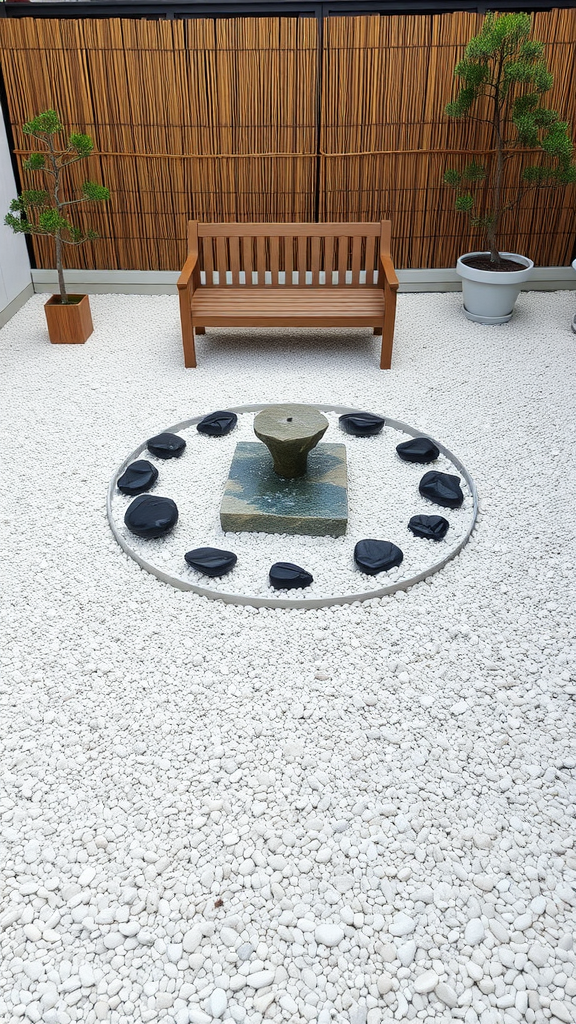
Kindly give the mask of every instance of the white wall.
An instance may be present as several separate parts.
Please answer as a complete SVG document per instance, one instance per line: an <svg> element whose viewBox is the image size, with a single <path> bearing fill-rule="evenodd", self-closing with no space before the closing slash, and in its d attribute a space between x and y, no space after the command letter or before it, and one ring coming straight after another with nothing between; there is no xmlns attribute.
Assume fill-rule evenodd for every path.
<svg viewBox="0 0 576 1024"><path fill-rule="evenodd" d="M15 234L12 230L4 225L4 216L8 211L11 200L15 198L17 194L4 122L0 112L0 313L30 285L31 280L30 265L24 236Z"/></svg>

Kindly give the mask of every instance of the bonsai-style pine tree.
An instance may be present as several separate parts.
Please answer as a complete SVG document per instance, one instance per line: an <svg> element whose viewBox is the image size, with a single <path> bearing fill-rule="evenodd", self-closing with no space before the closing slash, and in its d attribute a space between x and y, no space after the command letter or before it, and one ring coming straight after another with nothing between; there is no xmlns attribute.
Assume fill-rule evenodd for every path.
<svg viewBox="0 0 576 1024"><path fill-rule="evenodd" d="M84 181L80 194L64 199L63 190L63 171L71 165L89 156L93 149L92 139L87 134L71 133L64 148L59 148L56 138L64 130L56 111L49 110L39 114L23 125L22 131L40 142L44 148L44 152L34 152L22 162L24 169L41 172L48 180L48 189L26 189L10 204L10 211L5 218L5 224L17 232L35 235L47 235L54 238L57 270L61 302L66 305L69 301L65 286L62 262L63 245L79 245L89 239L98 238L97 233L91 229L84 231L69 220L69 208L83 202L108 200L110 192L106 187L91 181Z"/></svg>
<svg viewBox="0 0 576 1024"><path fill-rule="evenodd" d="M444 181L456 190L456 209L469 214L472 224L483 229L490 254L490 266L497 270L502 262L498 249L497 239L503 215L518 205L527 193L537 188L564 186L576 180L576 167L572 161L573 145L567 123L560 121L557 113L541 104L541 97L552 87L553 79L543 56L544 44L530 39L531 19L527 13L512 13L499 16L488 12L479 35L471 39L466 48L464 56L455 67L454 74L462 83L455 101L447 104L445 111L448 116L460 119L469 118L487 124L489 128L487 147L494 152L487 169L473 161L460 172L454 169L446 170ZM540 150L541 160L522 169L511 197L504 195L504 172L506 164L518 148ZM483 210L479 216L475 211L478 191L483 191Z"/></svg>

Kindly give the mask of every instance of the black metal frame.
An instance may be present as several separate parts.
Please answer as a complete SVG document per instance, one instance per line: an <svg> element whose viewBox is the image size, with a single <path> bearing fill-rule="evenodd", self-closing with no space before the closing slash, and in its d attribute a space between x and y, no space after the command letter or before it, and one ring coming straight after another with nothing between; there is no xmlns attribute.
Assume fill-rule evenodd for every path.
<svg viewBox="0 0 576 1024"><path fill-rule="evenodd" d="M93 18L119 17L136 18L166 19L246 16L250 17L278 15L324 18L331 15L402 14L435 14L466 11L484 14L489 10L506 11L545 11L557 8L572 8L575 0L496 0L492 3L487 0L361 0L356 4L351 0L269 0L201 0L195 3L188 0L95 0L38 0L34 2L16 2L12 0L0 0L0 17Z"/></svg>

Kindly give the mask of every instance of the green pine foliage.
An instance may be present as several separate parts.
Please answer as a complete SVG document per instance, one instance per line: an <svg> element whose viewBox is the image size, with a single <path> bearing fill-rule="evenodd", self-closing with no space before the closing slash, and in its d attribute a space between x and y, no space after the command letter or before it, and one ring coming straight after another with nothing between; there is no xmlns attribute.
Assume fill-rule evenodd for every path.
<svg viewBox="0 0 576 1024"><path fill-rule="evenodd" d="M557 113L543 105L541 96L552 88L553 78L547 67L542 43L528 38L531 30L531 16L525 13L497 14L487 13L480 34L469 41L463 57L455 67L454 74L459 81L459 90L454 100L446 105L445 112L451 118L480 120L491 128L491 139L487 146L494 152L486 168L473 162L462 170L448 169L444 176L444 182L455 190L456 209L469 215L473 225L483 230L494 264L499 262L497 238L503 214L517 206L526 193L536 188L566 186L576 181L576 168L573 158L573 144L568 124L560 120ZM513 196L504 196L504 168L518 148L539 151L540 160L522 169Z"/></svg>
<svg viewBox="0 0 576 1024"><path fill-rule="evenodd" d="M34 235L47 235L55 238L56 262L62 303L68 302L64 280L62 262L62 245L79 245L98 236L93 229L83 229L72 221L70 208L85 202L101 202L109 199L109 190L101 184L87 180L82 184L80 192L74 192L69 199L63 197L64 172L66 168L89 156L93 150L92 138L82 133L70 133L64 145L58 143L64 129L56 110L47 110L32 118L22 126L22 130L25 135L31 136L43 146L44 152L32 152L23 162L23 169L41 173L48 185L48 189L26 189L12 201L4 223L16 232Z"/></svg>

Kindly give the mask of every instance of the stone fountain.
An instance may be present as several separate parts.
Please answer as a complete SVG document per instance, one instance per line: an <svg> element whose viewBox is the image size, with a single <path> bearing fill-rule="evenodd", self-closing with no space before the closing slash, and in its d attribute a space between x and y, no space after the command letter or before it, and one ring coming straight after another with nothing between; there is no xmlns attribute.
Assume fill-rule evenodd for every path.
<svg viewBox="0 0 576 1024"><path fill-rule="evenodd" d="M258 442L239 442L236 446L220 510L220 522L224 532L256 532L321 536L341 536L346 532L348 515L346 447L342 444L320 442L329 424L327 418L315 408L301 404L284 404L267 407L255 416L254 427Z"/></svg>

